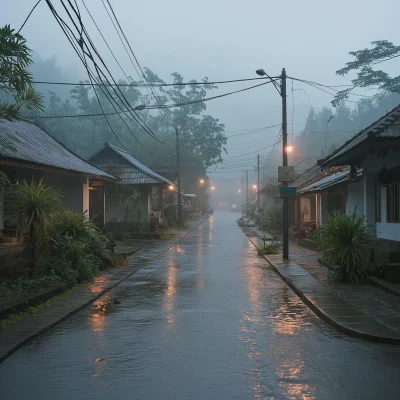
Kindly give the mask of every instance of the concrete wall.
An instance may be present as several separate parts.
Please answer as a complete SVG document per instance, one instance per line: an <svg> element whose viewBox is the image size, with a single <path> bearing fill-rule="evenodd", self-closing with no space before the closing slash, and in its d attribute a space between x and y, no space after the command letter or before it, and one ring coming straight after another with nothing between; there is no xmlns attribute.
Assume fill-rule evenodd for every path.
<svg viewBox="0 0 400 400"><path fill-rule="evenodd" d="M11 183L15 183L18 181L26 180L27 182L31 182L33 178L37 182L42 179L46 185L54 187L60 191L62 195L62 201L65 208L70 209L78 213L82 213L88 208L88 203L86 209L84 207L83 195L85 182L87 185L87 179L79 175L58 173L21 167L1 166L1 170L7 174ZM88 184L87 186L87 192L88 190Z"/></svg>
<svg viewBox="0 0 400 400"><path fill-rule="evenodd" d="M361 216L365 215L364 212L364 180L359 181L350 183L348 186L348 191L346 205L346 213L352 213L356 208L356 213Z"/></svg>
<svg viewBox="0 0 400 400"><path fill-rule="evenodd" d="M106 190L105 198L106 196L105 205L105 222L123 222L123 218L121 214L115 221L115 214L114 210L116 206L116 201L115 190L120 190L124 193L121 196L122 199L127 199L133 194L135 190L141 193L141 204L143 211L143 215L147 222L151 211L151 205L150 192L151 185L117 185L113 190Z"/></svg>
<svg viewBox="0 0 400 400"><path fill-rule="evenodd" d="M387 169L394 168L400 166L400 152L390 149L384 158L380 158L373 156L369 157L363 164L363 167L370 177L370 183L367 189L369 189L365 200L370 203L370 214L372 214L372 205L374 214L375 212L375 187L373 182L373 191L372 188L372 179L374 179L375 174L379 172L384 164ZM386 187L381 187L381 222L376 222L376 236L379 238L394 241L400 241L400 223L387 223L386 196Z"/></svg>

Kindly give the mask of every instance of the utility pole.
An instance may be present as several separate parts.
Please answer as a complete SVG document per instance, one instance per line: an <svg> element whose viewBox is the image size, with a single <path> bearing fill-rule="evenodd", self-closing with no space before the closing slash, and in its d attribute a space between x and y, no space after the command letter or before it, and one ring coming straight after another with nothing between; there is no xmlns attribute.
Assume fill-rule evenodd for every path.
<svg viewBox="0 0 400 400"><path fill-rule="evenodd" d="M182 227L182 206L181 191L180 170L180 154L179 149L180 151L179 138L179 133L177 128L175 128L176 138L176 147L177 167L177 171L178 191L178 202L177 217L177 221L178 227Z"/></svg>
<svg viewBox="0 0 400 400"><path fill-rule="evenodd" d="M257 207L260 208L260 173L260 157L258 153L257 158Z"/></svg>
<svg viewBox="0 0 400 400"><path fill-rule="evenodd" d="M285 68L283 68L281 78L281 86L282 108L282 132L283 164L284 167L288 165L287 146L287 116L286 93L286 81L287 77ZM289 257L289 215L288 198L283 197L283 259L288 261ZM288 186L287 182L283 182L283 186Z"/></svg>
<svg viewBox="0 0 400 400"><path fill-rule="evenodd" d="M246 174L246 179L245 183L246 191L246 208L245 215L248 216L248 201L249 197L248 188L248 172L249 171L245 170Z"/></svg>

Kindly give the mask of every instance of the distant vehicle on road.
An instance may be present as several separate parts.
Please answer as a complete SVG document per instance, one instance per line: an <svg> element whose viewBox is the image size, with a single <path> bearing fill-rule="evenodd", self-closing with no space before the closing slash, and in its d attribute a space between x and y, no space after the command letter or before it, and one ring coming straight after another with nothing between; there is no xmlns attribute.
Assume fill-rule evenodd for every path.
<svg viewBox="0 0 400 400"><path fill-rule="evenodd" d="M238 210L238 206L235 204L231 204L231 211L233 212L237 212Z"/></svg>

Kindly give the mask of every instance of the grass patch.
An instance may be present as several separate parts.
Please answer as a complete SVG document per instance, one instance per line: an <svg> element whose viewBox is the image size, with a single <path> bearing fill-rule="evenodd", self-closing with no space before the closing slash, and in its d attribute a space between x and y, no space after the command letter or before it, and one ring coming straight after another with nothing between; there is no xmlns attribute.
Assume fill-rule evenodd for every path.
<svg viewBox="0 0 400 400"><path fill-rule="evenodd" d="M23 277L13 280L6 280L4 279L0 280L0 301L7 301L19 298L22 294L28 291L35 289L44 288L60 284L59 280L55 279L55 277L47 276L34 279L28 279Z"/></svg>
<svg viewBox="0 0 400 400"><path fill-rule="evenodd" d="M174 238L175 236L176 238L176 234L170 233L166 234L168 233L162 233L159 240L163 240L166 241Z"/></svg>
<svg viewBox="0 0 400 400"><path fill-rule="evenodd" d="M34 307L30 307L24 311L19 313L10 314L5 318L0 321L0 329L27 319L32 316L40 313L44 313L56 300L64 298L70 295L73 291L78 290L86 284L79 284L61 294L52 298L45 302L39 305Z"/></svg>

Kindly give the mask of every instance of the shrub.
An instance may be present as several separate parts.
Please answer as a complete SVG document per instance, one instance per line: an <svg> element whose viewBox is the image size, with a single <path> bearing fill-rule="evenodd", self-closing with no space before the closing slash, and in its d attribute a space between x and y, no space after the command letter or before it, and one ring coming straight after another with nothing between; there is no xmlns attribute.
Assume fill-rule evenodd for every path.
<svg viewBox="0 0 400 400"><path fill-rule="evenodd" d="M7 194L5 203L6 213L11 217L16 220L19 231L24 241L30 245L32 250L32 258L30 268L30 279L35 273L35 263L39 254L39 249L49 234L53 213L61 208L61 195L57 190L44 184L41 179L37 184L33 179L30 184L24 180L17 185L13 185Z"/></svg>
<svg viewBox="0 0 400 400"><path fill-rule="evenodd" d="M281 204L277 204L267 209L264 213L260 219L260 224L262 229L265 230L281 230L282 226L283 214L283 208Z"/></svg>
<svg viewBox="0 0 400 400"><path fill-rule="evenodd" d="M73 237L60 235L56 238L51 240L49 251L40 259L40 272L42 276L51 276L56 277L62 281L76 283L86 282L92 279L98 272L102 264L101 259L91 251L88 245L83 241Z"/></svg>
<svg viewBox="0 0 400 400"><path fill-rule="evenodd" d="M46 252L39 262L40 271L43 276L54 276L63 281L78 283L91 280L100 270L114 265L110 257L110 244L108 240L96 226L93 222L89 220L84 216L69 210L60 212L56 213L53 218L53 238L49 241Z"/></svg>
<svg viewBox="0 0 400 400"><path fill-rule="evenodd" d="M329 215L325 224L313 235L317 242L318 249L321 253L323 263L329 267L338 266L340 267L338 279L343 280L349 280L353 282L363 281L372 268L371 257L371 252L376 246L376 240L368 231L365 216L357 216L355 211L351 214L346 214L338 211L334 211Z"/></svg>

